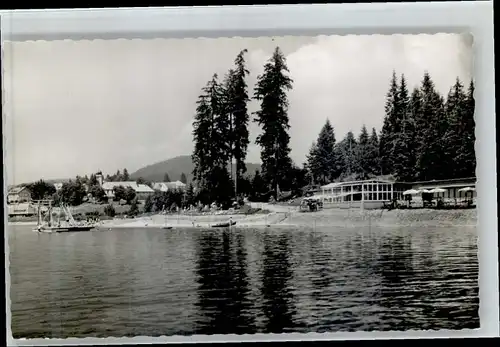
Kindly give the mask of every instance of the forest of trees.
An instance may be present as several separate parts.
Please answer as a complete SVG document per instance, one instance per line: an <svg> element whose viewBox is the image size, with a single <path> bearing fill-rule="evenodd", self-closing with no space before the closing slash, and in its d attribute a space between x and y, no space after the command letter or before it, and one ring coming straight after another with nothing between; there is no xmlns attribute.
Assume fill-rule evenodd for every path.
<svg viewBox="0 0 500 347"><path fill-rule="evenodd" d="M348 132L341 142L336 143L334 129L328 119L320 132L317 140L311 147L306 164L309 183L324 184L334 181L350 179L364 179L376 176L391 175L397 180L405 182L474 177L476 164L474 147L475 141L474 104L474 85L472 80L467 88L458 78L445 98L437 91L430 75L425 73L419 87L415 87L410 94L404 74L398 79L395 71L391 79L386 101L384 122L380 134L373 128L370 133L364 125L356 138L352 132Z"/></svg>
<svg viewBox="0 0 500 347"><path fill-rule="evenodd" d="M192 156L194 166L193 175L199 191L199 198L205 203L214 201L226 205L233 199L238 199L242 195L254 194L276 195L279 189L289 190L297 180L290 177L300 168L295 168L290 157L289 137L288 102L286 92L292 88L292 81L289 76L285 58L278 46L269 60L264 66L264 73L258 77L252 98L260 103L260 108L255 114L253 121L258 123L262 130L255 143L261 147L262 172L257 172L252 181L244 175L246 171L245 162L249 139L248 125L250 118L246 105L250 100L246 78L249 73L245 66L245 49L236 56L234 68L230 69L221 82L216 73L202 90L202 95L198 97L193 134L195 147ZM233 158L236 163L236 172L232 172Z"/></svg>
<svg viewBox="0 0 500 347"><path fill-rule="evenodd" d="M264 72L258 77L252 98L261 104L253 120L259 124L261 131L256 140L261 150L262 172L258 172L251 178L245 176L244 162L249 141L248 124L250 119L246 104L250 100L245 79L249 72L245 67L244 50L235 59L235 68L230 69L222 81L215 74L203 89L197 103L193 134L195 147L192 155L194 166L193 175L200 194L199 198L205 202L215 201L223 204L242 194L258 199L278 198L279 191L291 191L296 194L304 186L310 184L325 184L333 181L364 179L376 176L393 176L396 180L404 182L475 177L475 164L474 85L472 81L466 88L458 78L445 99L437 90L429 74L425 73L419 86L410 91L404 75L399 77L393 72L386 99L384 123L380 132L363 126L357 136L350 130L341 141L337 142L333 125L327 120L310 150L305 163L302 168L295 165L290 158L288 105L287 92L292 89L292 80L289 76L285 58L278 46L269 60L264 66ZM237 169L233 176L231 163L234 157L237 163Z"/></svg>
<svg viewBox="0 0 500 347"><path fill-rule="evenodd" d="M251 119L246 105L250 100L246 78L249 73L245 66L245 49L236 56L234 69L230 69L221 82L216 74L207 84L198 99L193 125L194 149L192 156L194 167L193 173L194 179L185 191L157 192L146 201L145 212L216 202L226 207L234 200L246 196L255 201L267 201L271 198L280 198L279 192L287 191L294 195L301 195L303 187L343 180L355 180L388 175L405 182L474 177L476 164L475 154L474 85L472 81L466 86L458 78L445 97L438 92L430 75L425 73L419 86L410 91L404 75L393 73L387 93L383 125L380 131L363 126L357 136L351 130L337 143L333 124L328 119L311 147L303 167L296 166L290 158L290 143L287 92L293 87L284 56L278 46L257 79L252 96L260 105L252 120L260 125L261 131L255 140L261 151L261 169L251 177L246 174L245 160L249 141L248 125ZM89 192L97 201L103 202L107 200L95 174L83 177L79 176L63 184L62 189L56 192L54 185L41 181L28 185L34 199L50 198L73 205L81 204ZM115 192L117 198L133 205L137 204L133 190L118 187ZM106 181L126 181L131 179L126 168L106 177ZM140 177L136 182L152 185ZM181 174L181 181L187 183L186 174ZM165 173L164 181L170 181L169 175ZM233 173L233 160L236 168Z"/></svg>

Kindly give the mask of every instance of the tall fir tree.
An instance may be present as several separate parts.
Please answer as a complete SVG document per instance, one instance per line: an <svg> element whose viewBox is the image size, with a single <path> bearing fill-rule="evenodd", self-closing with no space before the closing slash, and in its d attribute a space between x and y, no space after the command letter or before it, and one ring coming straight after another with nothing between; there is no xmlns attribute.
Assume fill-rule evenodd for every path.
<svg viewBox="0 0 500 347"><path fill-rule="evenodd" d="M363 125L360 134L358 138L358 142L356 148L356 160L357 162L356 171L361 179L368 179L371 175L371 155L373 155L370 149L370 138L367 129L365 125Z"/></svg>
<svg viewBox="0 0 500 347"><path fill-rule="evenodd" d="M325 184L330 182L337 177L338 170L337 165L338 165L336 155L335 147L336 143L334 129L328 119L327 119L318 136L316 144L312 147L308 157L308 167L315 182L321 184Z"/></svg>
<svg viewBox="0 0 500 347"><path fill-rule="evenodd" d="M398 93L398 104L397 108L398 116L396 122L396 131L394 134L394 146L392 154L393 158L393 171L396 178L400 181L413 181L415 177L414 170L416 159L414 144L415 138L415 125L412 116L411 105L412 105L404 74L401 77Z"/></svg>
<svg viewBox="0 0 500 347"><path fill-rule="evenodd" d="M449 91L445 105L445 111L449 126L446 132L444 139L446 142L444 147L446 164L447 164L447 176L450 178L456 178L460 176L464 164L464 153L461 153L465 127L463 122L466 118L465 114L467 111L467 97L464 90L464 86L457 77L455 84Z"/></svg>
<svg viewBox="0 0 500 347"><path fill-rule="evenodd" d="M245 162L249 140L249 134L248 127L249 117L247 108L247 104L249 100L246 81L246 77L250 72L246 69L244 56L247 52L246 48L238 54L235 60L235 68L232 74L231 83L231 90L229 102L230 106L230 110L232 117L231 137L232 147L232 158L234 157L236 164L235 180L238 182L246 171L246 166Z"/></svg>
<svg viewBox="0 0 500 347"><path fill-rule="evenodd" d="M205 188L207 177L211 167L213 166L211 137L213 131L212 110L210 106L210 95L206 86L203 91L205 93L198 98L196 112L193 123L193 136L194 148L192 156L192 160L194 165L193 170L193 175L200 189Z"/></svg>
<svg viewBox="0 0 500 347"><path fill-rule="evenodd" d="M226 105L224 102L224 91L218 80L217 74L214 74L212 78L202 90L203 94L199 98L197 104L197 110L193 124L193 138L195 146L192 157L194 166L193 175L200 189L209 193L208 198L219 203L224 203L232 192L230 188L231 184L229 175L227 172L227 167L229 156L228 143L229 121Z"/></svg>
<svg viewBox="0 0 500 347"><path fill-rule="evenodd" d="M386 97L385 111L385 115L382 129L379 141L380 147L381 168L384 175L392 173L393 169L393 154L395 142L395 135L398 131L398 120L399 112L398 108L399 104L399 88L396 73L394 70L392 76L390 83L390 87Z"/></svg>
<svg viewBox="0 0 500 347"><path fill-rule="evenodd" d="M309 152L306 156L306 162L304 166L307 171L307 176L310 184L312 185L319 181L319 174L321 167L318 158L319 157L318 152L318 148L317 143L313 142L310 148Z"/></svg>
<svg viewBox="0 0 500 347"><path fill-rule="evenodd" d="M352 131L349 131L341 142L338 143L336 147L337 152L337 156L339 159L340 164L340 168L339 172L341 178L350 178L355 177L358 172L360 171L358 165L359 165L356 154L357 152L357 142L355 137Z"/></svg>
<svg viewBox="0 0 500 347"><path fill-rule="evenodd" d="M425 181L426 180L446 178L447 174L445 154L443 146L445 133L447 125L444 109L444 101L441 95L437 91L429 74L426 72L422 81L421 89L422 99L421 115L418 126L418 146L416 162L416 169L417 179Z"/></svg>
<svg viewBox="0 0 500 347"><path fill-rule="evenodd" d="M465 114L465 129L463 139L463 144L461 152L465 153L464 164L464 169L462 173L460 171L461 177L476 177L476 164L475 141L476 140L475 133L475 121L474 117L475 115L474 82L475 81L471 80L467 92L466 103L466 107L467 111Z"/></svg>
<svg viewBox="0 0 500 347"><path fill-rule="evenodd" d="M286 64L286 59L278 46L269 61L265 64L263 74L258 76L254 94L254 98L260 102L260 110L256 112L256 122L262 127L262 133L258 135L256 142L261 148L262 175L265 181L277 194L279 184L282 190L286 190L290 182L287 182L287 173L292 169L292 161L289 155L290 151L289 143L290 139L288 132L290 128L288 114L288 100L286 92L292 89L292 80L288 75L289 70Z"/></svg>
<svg viewBox="0 0 500 347"><path fill-rule="evenodd" d="M375 128L372 128L372 131L368 141L367 147L368 169L372 176L376 176L381 175L380 160L380 151L379 140L377 132Z"/></svg>

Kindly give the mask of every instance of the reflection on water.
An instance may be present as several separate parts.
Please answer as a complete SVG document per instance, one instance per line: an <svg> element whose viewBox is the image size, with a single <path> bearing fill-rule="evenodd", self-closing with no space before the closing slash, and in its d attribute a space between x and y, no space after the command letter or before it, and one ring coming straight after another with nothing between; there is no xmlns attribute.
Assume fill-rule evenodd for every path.
<svg viewBox="0 0 500 347"><path fill-rule="evenodd" d="M10 256L12 329L15 337L59 337L216 334L349 331L366 330L449 329L475 328L479 327L478 306L478 270L476 229L471 227L382 229L368 228L343 228L272 230L176 230L136 229L59 234L38 234L19 226L9 229Z"/></svg>
<svg viewBox="0 0 500 347"><path fill-rule="evenodd" d="M219 232L207 232L197 234L198 253L196 271L198 278L198 301L196 305L200 311L198 334L227 334L234 333L241 334L256 332L251 311L252 303L249 296L249 286L246 271L246 253L243 243L243 235L230 233L225 231Z"/></svg>
<svg viewBox="0 0 500 347"><path fill-rule="evenodd" d="M262 310L266 319L265 322L264 332L269 333L281 333L288 329L293 331L294 323L293 319L294 311L294 297L292 293L293 285L291 281L293 274L290 259L291 254L290 243L290 234L284 233L271 235L266 233L264 236L264 251L262 255L261 289L261 293L263 300L263 306Z"/></svg>

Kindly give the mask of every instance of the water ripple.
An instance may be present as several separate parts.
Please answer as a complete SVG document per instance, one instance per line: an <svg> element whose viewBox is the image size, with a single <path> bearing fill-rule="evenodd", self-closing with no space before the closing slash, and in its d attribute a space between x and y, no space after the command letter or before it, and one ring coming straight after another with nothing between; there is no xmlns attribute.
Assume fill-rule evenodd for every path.
<svg viewBox="0 0 500 347"><path fill-rule="evenodd" d="M143 229L52 235L38 235L21 226L9 229L10 256L12 328L15 338L160 335L175 335L241 333L325 332L367 330L448 329L478 328L479 322L477 239L475 228L466 227L386 229L366 228L331 228L276 230L234 230L230 233L218 230L174 230L169 232L151 229Z"/></svg>

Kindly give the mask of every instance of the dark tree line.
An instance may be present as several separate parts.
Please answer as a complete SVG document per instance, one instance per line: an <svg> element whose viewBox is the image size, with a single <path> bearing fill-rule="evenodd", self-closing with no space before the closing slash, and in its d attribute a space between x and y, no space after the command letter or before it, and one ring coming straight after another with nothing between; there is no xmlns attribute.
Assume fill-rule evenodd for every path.
<svg viewBox="0 0 500 347"><path fill-rule="evenodd" d="M340 142L336 143L334 129L328 120L321 130L317 140L311 147L305 166L307 170L309 182L317 184L323 184L337 180L354 179L363 179L383 175L392 175L399 181L409 181L474 177L476 164L474 146L475 141L474 104L474 85L471 80L467 90L458 78L445 99L437 90L429 74L425 73L421 84L410 93L404 75L398 80L394 71L386 98L385 117L380 135L374 127L370 134L364 125L356 138L351 131Z"/></svg>
<svg viewBox="0 0 500 347"><path fill-rule="evenodd" d="M277 47L271 57L264 67L264 73L258 77L253 96L260 104L260 109L256 112L254 121L263 129L256 142L261 148L262 172L257 173L253 179L245 175L246 171L245 161L249 142L248 124L250 120L247 108L249 98L247 89L246 78L249 73L245 66L244 54L246 50L241 51L235 59L235 67L228 72L221 82L216 74L202 90L197 102L196 113L193 124L194 150L192 155L194 166L193 175L199 191L198 197L205 203L214 201L225 205L234 198L238 199L242 195L276 195L281 190L290 190L296 180L290 178L295 168L290 158L288 108L287 92L292 88L292 81L289 76L284 55ZM233 158L236 164L233 171Z"/></svg>

